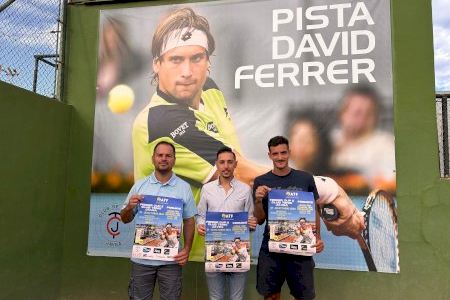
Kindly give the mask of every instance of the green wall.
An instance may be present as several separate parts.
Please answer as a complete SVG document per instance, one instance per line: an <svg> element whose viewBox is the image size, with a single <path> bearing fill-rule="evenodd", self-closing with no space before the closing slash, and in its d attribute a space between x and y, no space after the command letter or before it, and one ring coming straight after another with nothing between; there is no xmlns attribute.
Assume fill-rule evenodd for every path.
<svg viewBox="0 0 450 300"><path fill-rule="evenodd" d="M392 17L395 109L396 156L397 166L401 273L396 275L346 271L316 270L317 299L450 299L450 240L449 229L450 221L447 217L450 213L450 182L439 179L437 141L435 111L431 11L430 1L409 1L392 0ZM67 19L68 25L65 101L73 106L70 135L70 157L68 161L68 184L65 209L65 229L62 274L61 299L125 299L129 270L128 259L90 257L86 256L88 226L91 160L96 76L97 38L98 13L100 9L126 7L122 5L69 6ZM184 299L206 299L206 289L201 263L191 263L185 268L184 285ZM256 298L254 272L251 272L248 299ZM129 4L126 6L136 6L140 4Z"/></svg>
<svg viewBox="0 0 450 300"><path fill-rule="evenodd" d="M0 134L1 138L0 155L1 159L0 168L0 197L1 201L0 224L1 243L0 248L0 299L56 299L60 291L60 285L64 228L64 206L66 186L66 162L68 158L68 149L71 107L56 101L4 83L0 81Z"/></svg>

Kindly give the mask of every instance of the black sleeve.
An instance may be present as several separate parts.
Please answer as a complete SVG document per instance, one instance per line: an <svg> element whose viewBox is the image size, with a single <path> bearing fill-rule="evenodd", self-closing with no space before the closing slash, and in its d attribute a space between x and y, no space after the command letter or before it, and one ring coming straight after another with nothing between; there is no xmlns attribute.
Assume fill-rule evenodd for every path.
<svg viewBox="0 0 450 300"><path fill-rule="evenodd" d="M193 111L188 109L188 107L179 105L161 105L149 109L148 120L149 143L161 137L168 137L178 144L179 144L188 149L210 163L210 164L214 164L216 159L216 154L219 149L225 145L220 141L210 136L196 127L196 122L197 120Z"/></svg>

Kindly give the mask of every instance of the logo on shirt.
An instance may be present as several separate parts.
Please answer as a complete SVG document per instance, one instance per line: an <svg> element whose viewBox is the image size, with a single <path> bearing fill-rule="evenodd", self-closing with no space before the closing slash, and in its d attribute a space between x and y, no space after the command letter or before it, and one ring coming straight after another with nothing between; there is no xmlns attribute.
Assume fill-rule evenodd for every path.
<svg viewBox="0 0 450 300"><path fill-rule="evenodd" d="M173 139L178 136L182 136L186 131L186 130L189 126L187 122L184 122L173 131L170 134Z"/></svg>
<svg viewBox="0 0 450 300"><path fill-rule="evenodd" d="M210 131L215 132L213 133L218 133L218 129L217 128L213 122L208 122L206 126L207 130Z"/></svg>

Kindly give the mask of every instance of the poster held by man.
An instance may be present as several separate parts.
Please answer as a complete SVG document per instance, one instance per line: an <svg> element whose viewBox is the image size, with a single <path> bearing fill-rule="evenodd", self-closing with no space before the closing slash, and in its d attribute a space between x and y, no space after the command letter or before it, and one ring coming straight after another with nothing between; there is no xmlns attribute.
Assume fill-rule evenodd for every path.
<svg viewBox="0 0 450 300"><path fill-rule="evenodd" d="M144 195L143 200L139 203L138 210L136 217L134 243L132 253L132 258L145 259L174 261L173 257L178 254L179 248L179 239L182 228L182 215L183 205L182 200L174 198L146 195Z"/></svg>
<svg viewBox="0 0 450 300"><path fill-rule="evenodd" d="M311 256L316 253L315 247L312 247L316 244L315 225L316 210L315 207L315 201L313 193L293 190L286 190L272 189L269 193L268 197L269 203L269 213L268 220L270 231L269 252L286 253L297 255Z"/></svg>
<svg viewBox="0 0 450 300"><path fill-rule="evenodd" d="M206 230L205 243L205 272L247 272L250 268L250 236L248 226L248 212L229 213L225 212L207 212L205 223Z"/></svg>

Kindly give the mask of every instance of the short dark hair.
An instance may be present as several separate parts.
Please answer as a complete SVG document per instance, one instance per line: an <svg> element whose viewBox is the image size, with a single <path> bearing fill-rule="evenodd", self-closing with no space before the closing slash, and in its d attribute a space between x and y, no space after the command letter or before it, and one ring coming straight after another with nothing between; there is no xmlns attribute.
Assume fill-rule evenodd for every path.
<svg viewBox="0 0 450 300"><path fill-rule="evenodd" d="M172 143L165 141L161 141L159 142L154 146L153 150L153 154L155 153L158 146L161 145L168 145L172 148L174 156L175 158L176 152L175 147Z"/></svg>
<svg viewBox="0 0 450 300"><path fill-rule="evenodd" d="M284 144L288 146L289 149L289 142L287 138L283 136L276 136L272 138L271 138L268 143L268 148L270 152L270 148L273 147Z"/></svg>
<svg viewBox="0 0 450 300"><path fill-rule="evenodd" d="M236 159L236 155L235 154L230 147L225 146L221 148L217 151L216 158L217 160L219 156L222 153L232 153L234 158L235 159Z"/></svg>

